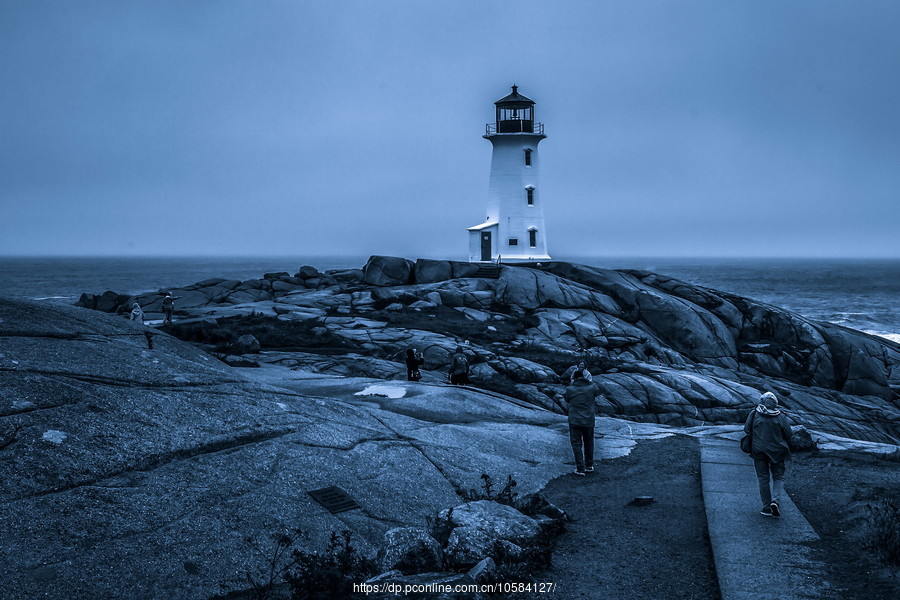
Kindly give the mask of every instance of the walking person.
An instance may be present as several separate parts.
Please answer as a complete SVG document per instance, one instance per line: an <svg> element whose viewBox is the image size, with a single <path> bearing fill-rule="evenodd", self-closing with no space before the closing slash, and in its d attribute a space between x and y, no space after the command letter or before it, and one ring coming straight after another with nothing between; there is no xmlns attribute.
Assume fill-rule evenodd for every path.
<svg viewBox="0 0 900 600"><path fill-rule="evenodd" d="M163 325L170 324L172 323L172 317L174 313L174 300L181 298L174 296L168 290L162 300L162 308L165 316L164 318Z"/></svg>
<svg viewBox="0 0 900 600"><path fill-rule="evenodd" d="M595 399L601 392L600 386L587 379L584 370L575 370L572 383L565 389L565 399L568 405L568 417L570 440L574 455L576 467L575 475L582 476L593 471L594 437L596 410Z"/></svg>
<svg viewBox="0 0 900 600"><path fill-rule="evenodd" d="M462 385L470 383L469 378L469 362L462 346L459 346L452 356L449 368L449 379L451 384Z"/></svg>
<svg viewBox="0 0 900 600"><path fill-rule="evenodd" d="M418 381L422 378L419 369L424 363L424 359L421 354L414 347L406 350L406 359L405 359L407 370L407 377L408 381Z"/></svg>
<svg viewBox="0 0 900 600"><path fill-rule="evenodd" d="M779 408L777 396L770 392L765 392L760 397L759 405L749 414L743 430L750 436L750 456L754 461L762 504L761 515L769 517L779 517L781 513L780 503L784 495L785 462L790 458L789 442L793 433L787 418Z"/></svg>

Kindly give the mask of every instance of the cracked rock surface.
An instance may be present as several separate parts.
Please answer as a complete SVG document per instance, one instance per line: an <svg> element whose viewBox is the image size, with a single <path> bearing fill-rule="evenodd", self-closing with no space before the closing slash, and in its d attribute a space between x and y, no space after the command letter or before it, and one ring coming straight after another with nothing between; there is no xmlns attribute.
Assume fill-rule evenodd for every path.
<svg viewBox="0 0 900 600"><path fill-rule="evenodd" d="M562 414L563 370L585 358L605 393L597 408L604 414L645 422L685 426L740 423L763 391L775 391L795 423L864 441L895 443L900 439L900 344L836 325L814 321L774 306L645 271L604 269L562 262L501 266L498 277L479 277L478 264L374 256L364 269L334 272L322 276L266 274L266 279L241 282L210 280L176 291L184 318L168 331L213 350L245 332L240 321L255 316L287 331L277 339L260 338L263 353L251 355L253 360L326 374L390 379L405 378L404 351L413 346L424 354L423 381L444 381L451 354L458 345L465 344L475 384ZM264 290L267 298L251 302L235 302L234 290ZM136 298L150 310L160 301L159 293Z"/></svg>
<svg viewBox="0 0 900 600"><path fill-rule="evenodd" d="M262 566L243 539L253 537L265 547L274 534L299 527L308 533L308 543L315 548L334 530L352 529L364 547L375 547L390 528L423 525L425 517L460 502L459 491L475 487L482 472L515 475L524 491L534 491L566 469L567 446L560 444L563 417L499 395L441 385L412 384L403 399L355 396L374 382L370 379L335 379L330 390L322 380L308 380L306 391L273 386L243 373L260 369L232 369L189 344L156 332L150 350L143 332L119 317L84 310L0 299L0 535L0 574L6 598L206 598L224 590L245 587L244 573ZM333 515L308 496L306 491L335 485L345 489L363 508ZM526 448L516 441L531 438Z"/></svg>

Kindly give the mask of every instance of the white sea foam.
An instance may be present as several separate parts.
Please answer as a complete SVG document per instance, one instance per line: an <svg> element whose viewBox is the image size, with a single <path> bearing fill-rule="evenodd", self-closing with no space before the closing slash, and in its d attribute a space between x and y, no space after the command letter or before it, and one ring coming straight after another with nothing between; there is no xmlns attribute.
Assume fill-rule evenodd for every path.
<svg viewBox="0 0 900 600"><path fill-rule="evenodd" d="M896 343L900 343L900 334L896 333L883 332L871 330L864 330L864 333L866 333L880 337L892 341Z"/></svg>

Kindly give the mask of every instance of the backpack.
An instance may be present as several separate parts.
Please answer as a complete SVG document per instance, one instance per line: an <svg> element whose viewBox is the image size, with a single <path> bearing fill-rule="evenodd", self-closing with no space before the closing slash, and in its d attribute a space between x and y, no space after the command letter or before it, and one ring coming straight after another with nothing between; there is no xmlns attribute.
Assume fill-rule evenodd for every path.
<svg viewBox="0 0 900 600"><path fill-rule="evenodd" d="M750 431L743 436L740 441L740 448L744 453L749 454L752 452L752 446L753 428L756 419L755 410L750 423Z"/></svg>
<svg viewBox="0 0 900 600"><path fill-rule="evenodd" d="M451 363L450 372L456 374L468 374L469 370L469 365L467 357L463 354L459 354L455 355Z"/></svg>

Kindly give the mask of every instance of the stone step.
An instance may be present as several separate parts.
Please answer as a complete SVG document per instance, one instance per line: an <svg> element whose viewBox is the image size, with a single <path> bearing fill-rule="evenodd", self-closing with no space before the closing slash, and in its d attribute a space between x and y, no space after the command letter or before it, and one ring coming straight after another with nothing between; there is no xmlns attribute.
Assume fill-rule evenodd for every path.
<svg viewBox="0 0 900 600"><path fill-rule="evenodd" d="M492 264L483 264L479 265L474 277L493 279L498 279L502 271L502 267L500 265Z"/></svg>
<svg viewBox="0 0 900 600"><path fill-rule="evenodd" d="M807 543L818 540L818 536L788 495L780 499L782 516L778 518L765 517L759 513L761 506L756 475L752 460L740 450L738 441L704 436L700 441L700 453L702 488L709 533L722 600L741 600L825 598L830 589L825 579L825 566L813 558Z"/></svg>

